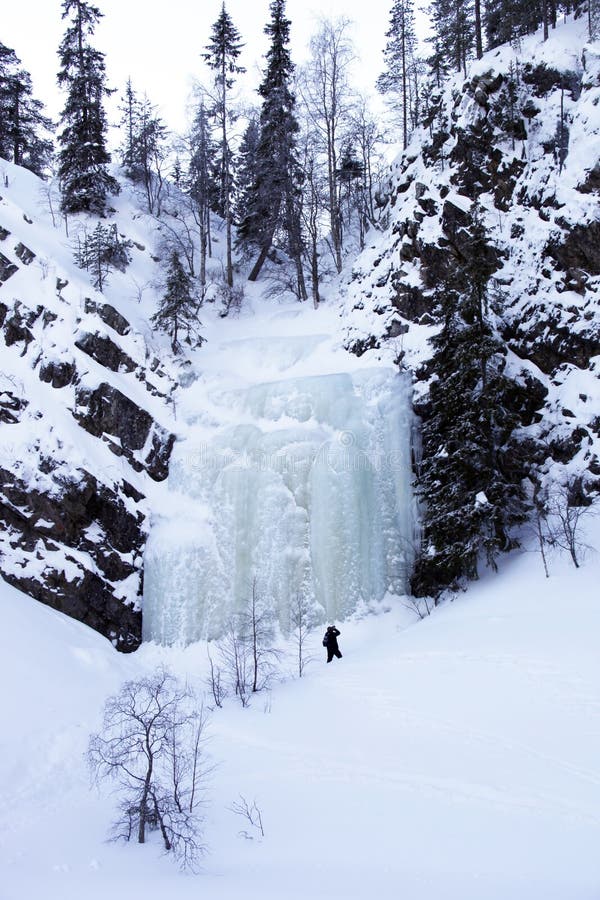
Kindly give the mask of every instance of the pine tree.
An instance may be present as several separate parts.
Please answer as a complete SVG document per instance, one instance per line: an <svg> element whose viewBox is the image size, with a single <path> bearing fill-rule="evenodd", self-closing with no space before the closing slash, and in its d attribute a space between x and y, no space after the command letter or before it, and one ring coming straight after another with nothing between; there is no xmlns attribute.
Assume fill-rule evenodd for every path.
<svg viewBox="0 0 600 900"><path fill-rule="evenodd" d="M200 272L199 277L202 297L206 287L206 263L207 255L210 251L210 213L215 200L215 195L218 191L213 176L217 151L211 137L207 110L204 95L201 95L189 137L190 149L190 160L186 183L188 193L193 205L193 213L198 226L200 237Z"/></svg>
<svg viewBox="0 0 600 900"><path fill-rule="evenodd" d="M506 445L518 423L514 399L519 390L504 374L506 349L494 330L488 310L488 281L497 265L488 234L476 209L469 230L454 244L455 260L449 267L447 276L436 291L443 326L432 341L433 355L429 369L432 378L424 411L423 434L423 460L417 483L419 495L424 505L424 547L415 569L413 585L416 594L437 593L443 588L477 577L479 563L482 557L494 568L499 551L515 546L510 531L526 518L526 507L520 481L521 473L514 471Z"/></svg>
<svg viewBox="0 0 600 900"><path fill-rule="evenodd" d="M550 11L549 0L545 0L541 3L532 3L527 0L487 0L485 8L484 21L488 47L493 48L504 43L513 43L529 33L535 32L538 27L543 23L545 38L547 38ZM554 20L556 15L556 4L554 10Z"/></svg>
<svg viewBox="0 0 600 900"><path fill-rule="evenodd" d="M62 190L62 208L65 213L85 211L99 215L105 215L108 194L119 192L118 184L106 169L111 158L106 147L106 117L103 104L104 97L111 92L106 88L104 55L90 45L90 39L102 14L98 8L82 0L62 0L62 19L69 19L69 24L59 47L60 70L58 74L58 84L68 92L61 118L63 129L59 136L60 149L58 174Z"/></svg>
<svg viewBox="0 0 600 900"><path fill-rule="evenodd" d="M385 70L377 80L377 89L383 94L392 93L401 99L403 134L403 148L407 147L409 131L410 85L411 72L415 65L416 45L414 10L412 0L395 0L390 13L390 24L386 36L388 40L384 50Z"/></svg>
<svg viewBox="0 0 600 900"><path fill-rule="evenodd" d="M162 194L164 183L163 164L167 155L166 141L168 132L166 126L158 115L156 109L145 94L140 106L137 128L134 163L141 175L140 179L145 189L148 211L154 215L160 215Z"/></svg>
<svg viewBox="0 0 600 900"><path fill-rule="evenodd" d="M197 316L198 304L192 295L191 278L184 270L178 253L173 250L166 280L166 289L158 311L151 320L155 326L167 333L171 339L171 348L174 355L182 350L180 335L185 332L185 342L191 345L202 343L202 339L197 332L198 321Z"/></svg>
<svg viewBox="0 0 600 900"><path fill-rule="evenodd" d="M226 233L226 277L229 288L233 285L232 240L232 201L233 181L231 152L229 144L228 127L232 115L229 102L229 94L233 86L236 75L244 73L245 69L237 64L242 48L240 35L223 3L220 15L212 28L211 38L203 57L215 75L214 82L216 94L213 112L221 132L219 169L220 181L220 203L225 221Z"/></svg>
<svg viewBox="0 0 600 900"><path fill-rule="evenodd" d="M120 149L121 164L128 178L137 182L141 177L137 157L137 136L140 113L140 101L129 77L126 85L124 97L119 108L122 113L120 124L120 129L123 136L123 142Z"/></svg>
<svg viewBox="0 0 600 900"><path fill-rule="evenodd" d="M78 235L77 244L74 254L76 264L89 272L94 286L98 291L103 292L111 268L116 268L121 271L125 270L130 261L127 246L122 240L117 230L116 222L107 227L99 221L93 232L89 233L84 228L83 235Z"/></svg>
<svg viewBox="0 0 600 900"><path fill-rule="evenodd" d="M290 22L285 16L285 0L272 0L270 7L271 20L264 29L271 40L266 69L258 92L263 99L260 117L260 136L256 156L256 167L252 197L238 233L240 239L259 247L259 255L248 280L257 280L278 231L282 235L284 247L295 264L298 296L302 301L307 297L302 266L302 241L299 208L299 167L296 155L296 136L299 130L295 112L295 98L290 87L294 68L289 49Z"/></svg>
<svg viewBox="0 0 600 900"><path fill-rule="evenodd" d="M95 288L102 293L106 284L110 267L107 258L107 254L109 243L109 230L103 226L101 222L98 222L96 227L89 237L87 250L88 254L88 268L92 278L92 282Z"/></svg>
<svg viewBox="0 0 600 900"><path fill-rule="evenodd" d="M120 150L122 165L127 175L132 181L144 186L149 214L159 214L164 177L162 166L167 154L166 148L167 128L157 113L156 109L146 95L139 99L129 78L120 109L123 115L120 123L124 139Z"/></svg>
<svg viewBox="0 0 600 900"><path fill-rule="evenodd" d="M257 156L260 134L258 119L253 116L245 129L237 155L237 166L235 184L235 199L233 213L234 224L240 225L249 213L253 198L254 179L257 165Z"/></svg>
<svg viewBox="0 0 600 900"><path fill-rule="evenodd" d="M20 66L20 61L13 50L0 43L0 155L32 171L36 174L42 176L49 165L53 150L53 145L49 136L54 126L50 119L44 114L42 102L33 97L33 88L30 74Z"/></svg>
<svg viewBox="0 0 600 900"><path fill-rule="evenodd" d="M475 35L473 0L432 0L430 9L433 31L431 41L436 48L436 53L440 56L452 61L454 69L458 72L462 71L466 76L466 68L467 60L471 56Z"/></svg>

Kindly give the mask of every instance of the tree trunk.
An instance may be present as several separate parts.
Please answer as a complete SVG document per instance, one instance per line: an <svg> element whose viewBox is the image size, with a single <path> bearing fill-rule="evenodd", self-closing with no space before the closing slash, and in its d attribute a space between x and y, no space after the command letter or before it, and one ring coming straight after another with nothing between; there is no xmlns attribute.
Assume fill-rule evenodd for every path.
<svg viewBox="0 0 600 900"><path fill-rule="evenodd" d="M311 285L314 309L318 308L320 300L319 285L318 255L316 235L313 231L311 239Z"/></svg>
<svg viewBox="0 0 600 900"><path fill-rule="evenodd" d="M481 0L475 0L474 8L475 14L475 27L476 53L477 59L481 59L483 55L482 28L481 17Z"/></svg>
<svg viewBox="0 0 600 900"><path fill-rule="evenodd" d="M256 281L265 262L271 247L271 240L269 243L264 245L261 250L256 262L248 278L248 280L252 282Z"/></svg>
<svg viewBox="0 0 600 900"><path fill-rule="evenodd" d="M227 141L226 116L226 76L224 70L222 74L223 83L222 124L222 147L223 169L223 193L226 230L226 273L227 285L231 288L233 284L232 241L231 198L229 171L229 150Z"/></svg>
<svg viewBox="0 0 600 900"><path fill-rule="evenodd" d="M204 219L204 214L202 213L200 217L200 282L202 299L204 299L206 288L206 267L207 245L207 234Z"/></svg>
<svg viewBox="0 0 600 900"><path fill-rule="evenodd" d="M408 142L408 98L407 77L406 54L406 34L405 21L403 17L402 36L402 85L403 107L403 149L406 149Z"/></svg>

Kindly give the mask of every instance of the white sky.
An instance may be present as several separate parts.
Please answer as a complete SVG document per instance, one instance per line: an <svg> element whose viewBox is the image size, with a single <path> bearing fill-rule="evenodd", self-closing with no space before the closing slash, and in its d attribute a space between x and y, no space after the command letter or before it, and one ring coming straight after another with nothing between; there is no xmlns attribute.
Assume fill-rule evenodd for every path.
<svg viewBox="0 0 600 900"><path fill-rule="evenodd" d="M105 15L96 31L94 45L105 54L109 85L117 90L115 97L119 98L129 75L139 93L146 92L170 127L181 130L185 125L185 106L193 79L206 79L206 74L200 56L210 35L210 27L220 12L221 0L167 0L158 7L150 0L94 0ZM56 51L64 30L61 14L61 0L2 0L3 7L0 25L0 40L15 51L33 76L35 95L44 101L50 114L56 118L63 102L56 86L58 62ZM305 48L319 16L346 16L354 21L353 36L361 60L357 67L357 82L362 91L373 92L375 80L382 68L382 53L392 0L287 0L287 14L292 22L292 54L295 63L300 64L305 56ZM263 29L269 18L269 0L227 0L226 5L246 44L240 61L248 70L248 78L253 87L257 86L267 45Z"/></svg>

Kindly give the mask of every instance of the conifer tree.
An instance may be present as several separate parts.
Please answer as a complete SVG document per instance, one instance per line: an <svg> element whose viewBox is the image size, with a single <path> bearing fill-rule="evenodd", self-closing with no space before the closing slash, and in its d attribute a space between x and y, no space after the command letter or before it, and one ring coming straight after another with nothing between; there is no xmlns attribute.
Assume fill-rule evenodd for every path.
<svg viewBox="0 0 600 900"><path fill-rule="evenodd" d="M386 68L377 81L377 89L382 93L386 94L391 92L400 98L402 113L403 135L403 147L407 148L409 129L410 85L411 72L415 65L416 39L413 0L395 0L390 13L390 25L386 33L387 41L384 53Z"/></svg>
<svg viewBox="0 0 600 900"><path fill-rule="evenodd" d="M184 341L190 345L202 343L202 339L197 332L198 321L197 316L198 305L192 295L191 278L185 271L181 262L179 255L176 251L172 251L166 282L166 289L157 312L152 318L153 324L170 336L172 353L177 354L182 350L181 335L185 334Z"/></svg>
<svg viewBox="0 0 600 900"><path fill-rule="evenodd" d="M42 102L34 98L31 77L29 73L21 67L21 62L13 50L0 43L0 156L28 169L39 175L43 175L52 156L53 145L49 135L54 126L50 119L44 114Z"/></svg>
<svg viewBox="0 0 600 900"><path fill-rule="evenodd" d="M120 125L123 140L120 150L121 164L127 176L134 181L139 180L140 176L137 161L137 134L140 111L140 101L129 77L126 85L125 94L121 101L120 110L122 114Z"/></svg>
<svg viewBox="0 0 600 900"><path fill-rule="evenodd" d="M199 277L202 297L206 287L206 260L210 250L210 214L217 191L213 176L217 151L211 137L207 109L204 96L201 94L189 137L190 151L190 160L187 178L187 189L192 205L193 214L199 230L200 240L200 270Z"/></svg>
<svg viewBox="0 0 600 900"><path fill-rule="evenodd" d="M529 33L533 33L540 25L544 24L544 37L548 37L548 26L552 12L550 0L544 0L540 3L532 3L527 0L487 0L485 8L484 21L488 47L492 48L504 43L513 43ZM553 15L556 21L556 2Z"/></svg>
<svg viewBox="0 0 600 900"><path fill-rule="evenodd" d="M111 92L106 88L104 54L92 47L89 41L102 14L99 8L83 0L62 0L62 18L70 20L59 48L60 69L58 75L58 85L66 90L67 96L61 119L63 129L59 136L60 149L58 174L62 190L62 210L67 213L84 211L100 215L105 215L108 194L119 192L118 184L106 169L111 157L106 146L106 117L103 100Z"/></svg>
<svg viewBox="0 0 600 900"><path fill-rule="evenodd" d="M214 82L216 94L213 112L221 132L219 170L220 182L220 204L225 221L226 239L226 277L228 286L233 287L232 238L232 193L233 189L232 156L229 144L228 129L232 115L229 99L236 75L244 73L245 69L237 64L242 48L240 35L225 7L223 2L220 15L212 27L211 39L203 56L208 65L215 73Z"/></svg>
<svg viewBox="0 0 600 900"><path fill-rule="evenodd" d="M283 239L283 246L295 264L298 296L302 301L307 298L302 265L302 241L299 202L299 167L296 155L296 136L299 130L295 112L295 98L290 86L294 69L289 50L289 34L291 22L285 15L285 0L272 0L270 5L271 19L264 30L271 40L264 77L259 89L263 102L260 115L260 136L256 154L256 167L252 197L238 232L240 239L258 247L259 255L248 279L252 281L257 280L278 231Z"/></svg>
<svg viewBox="0 0 600 900"><path fill-rule="evenodd" d="M482 557L494 568L499 551L515 546L510 530L526 518L526 507L520 482L521 474L510 465L506 445L518 423L514 399L519 390L504 374L506 349L494 330L488 309L488 281L497 266L488 235L479 214L475 209L470 227L454 245L455 258L437 292L442 328L432 341L434 351L429 372L433 376L424 410L423 434L423 460L417 483L419 495L423 503L424 547L416 566L413 583L414 592L435 594L444 588L477 577L479 563Z"/></svg>
<svg viewBox="0 0 600 900"><path fill-rule="evenodd" d="M433 34L432 41L436 47L437 53L451 61L455 70L466 75L466 63L472 52L475 35L475 29L473 0L432 0L430 11L432 20Z"/></svg>
<svg viewBox="0 0 600 900"><path fill-rule="evenodd" d="M239 225L247 217L252 201L252 195L257 162L257 155L260 133L258 120L256 116L252 116L243 134L240 146L237 155L237 163L235 185L235 198L233 216L235 224Z"/></svg>
<svg viewBox="0 0 600 900"><path fill-rule="evenodd" d="M120 108L123 114L120 124L124 137L120 152L123 167L127 175L133 182L142 184L145 191L148 210L151 214L159 214L164 177L162 166L167 154L166 148L167 128L157 113L156 109L145 94L140 100L129 79L127 83L123 100Z"/></svg>

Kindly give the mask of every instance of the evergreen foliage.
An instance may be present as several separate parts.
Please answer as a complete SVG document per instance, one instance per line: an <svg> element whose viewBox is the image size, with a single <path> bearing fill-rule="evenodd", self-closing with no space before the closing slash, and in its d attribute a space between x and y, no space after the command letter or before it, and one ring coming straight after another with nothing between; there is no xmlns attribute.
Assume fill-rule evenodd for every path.
<svg viewBox="0 0 600 900"><path fill-rule="evenodd" d="M18 165L23 166L38 175L43 176L48 168L53 152L53 146L50 134L54 126L50 119L44 114L42 102L34 98L31 75L21 67L21 62L13 50L0 43L0 155Z"/></svg>
<svg viewBox="0 0 600 900"><path fill-rule="evenodd" d="M121 101L119 108L122 113L122 117L119 124L123 138L120 150L121 164L127 176L134 181L140 180L141 175L137 162L137 136L140 113L140 101L130 79L128 79L125 90L125 94Z"/></svg>
<svg viewBox="0 0 600 900"><path fill-rule="evenodd" d="M116 268L123 272L130 261L127 246L122 240L118 233L116 223L106 226L99 221L91 234L86 230L79 236L75 253L75 262L81 268L89 272L94 286L98 291L103 292L106 285L110 269Z"/></svg>
<svg viewBox="0 0 600 900"><path fill-rule="evenodd" d="M252 116L243 134L237 157L235 189L234 221L237 226L242 223L248 214L253 200L252 194L257 163L257 156L260 132L257 116Z"/></svg>
<svg viewBox="0 0 600 900"><path fill-rule="evenodd" d="M226 278L229 288L233 285L232 241L232 196L233 188L232 155L229 143L228 128L232 115L229 102L229 94L234 84L235 76L246 71L237 63L242 47L241 38L223 2L220 15L212 27L211 39L202 57L214 74L215 95L212 114L216 120L221 133L219 160L219 211L225 221L226 235Z"/></svg>
<svg viewBox="0 0 600 900"><path fill-rule="evenodd" d="M411 77L415 75L416 55L416 36L413 4L412 0L395 0L390 13L390 25L386 33L387 41L384 51L385 70L377 80L377 89L384 94L391 93L399 100L402 110L403 134L403 147L406 148L409 134L410 94Z"/></svg>
<svg viewBox="0 0 600 900"><path fill-rule="evenodd" d="M536 30L542 22L542 3L529 3L524 0L487 0L484 19L488 47L492 48L504 43L510 43L527 34Z"/></svg>
<svg viewBox="0 0 600 900"><path fill-rule="evenodd" d="M282 246L296 264L297 288L300 299L307 299L302 268L302 243L299 208L300 192L300 170L296 154L296 138L299 128L295 113L295 98L291 86L294 68L289 51L290 20L285 17L285 0L272 0L270 7L271 20L264 29L271 41L267 56L267 65L259 90L263 103L260 115L260 134L256 155L256 165L253 188L244 219L240 224L238 233L240 240L258 246L259 256L249 277L251 281L257 278L276 237L280 237Z"/></svg>
<svg viewBox="0 0 600 900"><path fill-rule="evenodd" d="M212 139L207 109L204 96L201 94L189 137L190 159L185 186L192 205L192 211L199 230L200 240L200 284L203 297L206 284L206 261L210 240L210 213L217 201L219 190L214 177L216 167L217 149Z"/></svg>
<svg viewBox="0 0 600 900"><path fill-rule="evenodd" d="M200 324L197 317L198 305L192 294L192 285L190 276L185 272L178 253L174 250L171 255L169 268L166 279L166 288L158 311L152 318L153 324L170 336L172 353L177 354L182 350L181 335L185 335L183 339L190 345L200 345L203 340L197 332L197 326Z"/></svg>
<svg viewBox="0 0 600 900"><path fill-rule="evenodd" d="M140 101L129 78L126 86L125 95L120 108L123 113L120 125L124 132L124 140L121 147L121 162L128 177L136 183L143 184L148 210L152 214L159 214L164 177L162 166L167 154L166 146L167 128L158 115L155 108L146 95Z"/></svg>
<svg viewBox="0 0 600 900"><path fill-rule="evenodd" d="M475 21L473 0L432 0L430 11L433 34L431 40L435 48L436 61L439 66L442 59L451 61L454 69L465 74L467 61L471 55L475 39Z"/></svg>
<svg viewBox="0 0 600 900"><path fill-rule="evenodd" d="M62 0L62 18L70 20L59 48L60 69L58 75L58 85L66 90L67 96L61 119L63 129L59 136L61 148L59 155L59 178L62 190L62 208L65 213L88 212L101 216L105 214L108 194L119 192L118 182L106 170L111 158L106 146L106 116L103 104L104 97L110 93L105 84L105 68L104 55L90 45L90 39L102 14L98 8L82 0Z"/></svg>
<svg viewBox="0 0 600 900"><path fill-rule="evenodd" d="M483 558L493 568L499 552L514 546L511 530L526 519L526 505L521 484L522 475L511 463L507 446L519 421L515 399L520 389L504 375L506 348L495 331L488 305L488 281L497 267L496 256L479 213L475 209L469 229L461 234L460 249L444 280L437 288L436 296L443 323L441 330L432 340L433 356L428 371L431 376L429 392L423 411L423 459L417 482L418 494L423 504L424 546L414 572L413 587L416 594L436 594L446 587L477 577L479 561Z"/></svg>

